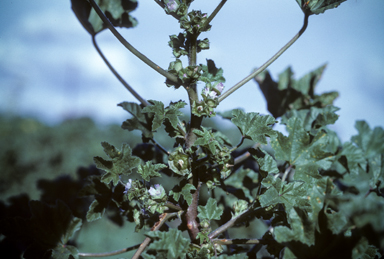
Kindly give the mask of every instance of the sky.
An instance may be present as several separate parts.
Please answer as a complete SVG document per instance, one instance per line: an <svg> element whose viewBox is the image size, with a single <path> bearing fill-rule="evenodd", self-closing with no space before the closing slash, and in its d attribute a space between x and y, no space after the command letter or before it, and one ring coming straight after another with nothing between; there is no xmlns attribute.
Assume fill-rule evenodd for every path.
<svg viewBox="0 0 384 259"><path fill-rule="evenodd" d="M89 116L99 123L120 123L128 118L128 114L116 104L124 101L137 102L134 98L118 81L108 69L92 45L91 37L80 24L71 9L70 1L33 0L9 0L0 2L0 112L13 115L32 116L50 124L58 123L64 119ZM344 142L357 133L354 127L356 120L366 120L371 128L378 126L384 127L384 19L382 15L384 8L384 0L348 0L337 8L309 18L309 26L299 40L268 68L273 78L277 79L279 73L291 66L297 79L327 62L327 68L315 91L316 94L337 90L340 94L334 105L340 108L339 119L332 127ZM201 38L209 38L211 48L198 54L198 63L205 63L207 59L213 59L218 67L223 67L227 90L267 60L297 33L302 26L303 14L295 0L229 0L211 23L211 31L202 34ZM185 89L166 88L163 77L147 66L126 50L107 29L97 36L98 45L122 77L145 99L161 100L167 106L170 101L187 100ZM174 61L171 49L168 45L169 35L181 32L177 21L167 14L153 1L139 0L139 7L131 14L140 22L135 29L118 29L131 44L161 67L167 70L169 62ZM217 110L224 111L236 108L243 108L248 112L268 113L265 100L256 83L250 81L221 103ZM219 0L195 0L191 8L210 14L214 10Z"/></svg>

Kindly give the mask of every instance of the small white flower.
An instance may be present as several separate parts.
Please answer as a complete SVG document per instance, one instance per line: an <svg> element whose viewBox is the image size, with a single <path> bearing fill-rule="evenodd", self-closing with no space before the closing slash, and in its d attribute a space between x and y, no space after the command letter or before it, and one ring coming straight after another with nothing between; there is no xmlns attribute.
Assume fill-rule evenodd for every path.
<svg viewBox="0 0 384 259"><path fill-rule="evenodd" d="M209 98L210 97L213 99L217 97L217 93L215 91L211 91L209 94Z"/></svg>
<svg viewBox="0 0 384 259"><path fill-rule="evenodd" d="M162 198L164 196L165 192L164 188L160 185L159 184L155 184L154 187L156 188L150 187L150 189L148 190L149 194L153 197L151 198Z"/></svg>
<svg viewBox="0 0 384 259"><path fill-rule="evenodd" d="M126 185L125 186L125 190L126 191L122 192L126 194L132 186L132 179L129 179Z"/></svg>
<svg viewBox="0 0 384 259"><path fill-rule="evenodd" d="M215 89L221 93L222 93L223 89L224 89L224 85L221 83L220 83L216 85L215 88Z"/></svg>
<svg viewBox="0 0 384 259"><path fill-rule="evenodd" d="M206 95L207 96L208 96L210 91L208 87L205 87L202 92L202 94Z"/></svg>
<svg viewBox="0 0 384 259"><path fill-rule="evenodd" d="M175 11L178 7L177 1L176 3L175 0L169 0L169 2L167 4L167 8L171 11Z"/></svg>

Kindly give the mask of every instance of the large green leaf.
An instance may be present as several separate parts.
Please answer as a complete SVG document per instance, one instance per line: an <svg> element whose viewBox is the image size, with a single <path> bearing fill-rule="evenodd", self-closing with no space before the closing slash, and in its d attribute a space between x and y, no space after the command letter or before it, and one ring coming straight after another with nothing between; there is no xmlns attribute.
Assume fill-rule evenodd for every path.
<svg viewBox="0 0 384 259"><path fill-rule="evenodd" d="M130 119L128 119L124 122L123 123L121 127L130 131L136 130L140 130L145 138L153 138L152 127L152 123L153 117L152 115L150 116L144 113L143 112L143 108L139 105L135 103L123 102L117 105L120 106L127 111L134 117Z"/></svg>
<svg viewBox="0 0 384 259"><path fill-rule="evenodd" d="M262 184L263 185L268 188L266 192L259 196L259 200L262 207L267 207L273 205L279 204L283 204L286 210L286 211L290 211L293 207L298 207L304 209L311 210L311 207L309 203L307 189L308 188L307 184L301 181L296 181L288 183L284 182L279 178L277 178L271 175L269 175L263 179Z"/></svg>
<svg viewBox="0 0 384 259"><path fill-rule="evenodd" d="M272 138L271 143L272 146L275 151L275 157L278 159L289 162L289 164L295 167L294 179L300 180L309 181L311 177L320 178L318 171L319 168L328 169L331 165L335 158L331 153L325 151L330 139L325 132L319 131L312 139L309 134L303 129L302 125L303 125L302 121L298 118L293 117L288 120L287 125L287 129L289 133L288 138L279 132L277 137Z"/></svg>
<svg viewBox="0 0 384 259"><path fill-rule="evenodd" d="M277 122L272 116L268 115L263 116L253 112L247 113L238 109L232 111L233 117L231 120L239 129L244 138L250 139L258 143L263 144L267 144L267 140L266 137L276 136L276 131L272 130L271 126Z"/></svg>
<svg viewBox="0 0 384 259"><path fill-rule="evenodd" d="M152 127L152 131L154 131L159 128L166 119L168 120L174 129L176 129L179 121L177 116L182 116L183 114L179 109L183 108L186 104L184 101L179 101L175 103L170 103L170 105L169 106L165 108L163 103L159 101L153 100L149 100L149 101L152 105L146 107L141 111L144 113L148 113L152 115L153 115Z"/></svg>
<svg viewBox="0 0 384 259"><path fill-rule="evenodd" d="M213 135L212 130L209 130L204 127L201 127L202 130L194 129L193 131L198 137L194 143L195 147L199 145L208 149L212 154L216 154L216 148L222 149L219 143L215 138L214 133Z"/></svg>
<svg viewBox="0 0 384 259"><path fill-rule="evenodd" d="M198 212L199 212L198 216L200 220L206 219L210 220L215 219L215 220L219 220L223 212L223 210L219 207L217 206L217 202L215 199L209 198L206 205L204 206L199 205L198 208Z"/></svg>
<svg viewBox="0 0 384 259"><path fill-rule="evenodd" d="M352 141L364 151L364 155L366 158L370 158L380 154L384 153L384 130L380 127L376 127L372 130L369 126L365 121L356 121L355 128L358 130L359 134L352 137Z"/></svg>
<svg viewBox="0 0 384 259"><path fill-rule="evenodd" d="M292 208L288 211L289 215L288 221L290 225L290 228L283 226L278 226L274 228L274 235L277 242L282 243L286 243L292 241L296 241L300 242L309 246L313 245L315 242L315 222L308 219L308 215L302 210L296 208Z"/></svg>
<svg viewBox="0 0 384 259"><path fill-rule="evenodd" d="M169 193L170 196L171 194L176 201L180 201L179 200L182 195L185 200L186 200L188 205L190 205L192 201L193 197L191 191L196 190L196 188L194 185L187 183L185 182L187 181L182 181L180 184L175 186Z"/></svg>
<svg viewBox="0 0 384 259"><path fill-rule="evenodd" d="M336 8L343 2L347 0L296 0L296 1L304 12L310 12L310 14L319 14L325 12L326 10Z"/></svg>
<svg viewBox="0 0 384 259"><path fill-rule="evenodd" d="M161 174L157 171L159 171L167 167L166 165L162 164L152 164L152 162L151 161L147 161L146 164L142 165L139 165L138 170L138 174L140 174L145 181L150 181L150 178L157 177L161 177Z"/></svg>
<svg viewBox="0 0 384 259"><path fill-rule="evenodd" d="M115 186L120 180L120 175L128 175L133 172L131 171L138 167L141 161L138 157L132 156L132 152L130 146L123 143L121 151L117 150L114 146L106 142L102 142L102 146L104 147L104 152L108 155L111 160L106 160L100 157L94 157L94 161L97 168L98 168L103 170L107 172L101 178L102 182L107 184L111 182L111 180Z"/></svg>
<svg viewBox="0 0 384 259"><path fill-rule="evenodd" d="M171 229L167 232L151 231L145 234L154 240L147 249L151 250L152 249L161 252L166 252L167 257L165 258L172 259L185 258L190 242L188 239L184 238L181 231L175 229Z"/></svg>
<svg viewBox="0 0 384 259"><path fill-rule="evenodd" d="M286 70L279 74L279 81L275 82L267 70L255 77L255 80L258 84L267 102L268 109L275 118L280 117L290 110L307 109L311 107L316 107L321 108L333 103L334 99L338 97L338 92L332 92L326 93L319 95L315 95L314 90L322 75L326 66L326 64L308 73L298 80L293 79L293 73L291 68L289 66Z"/></svg>
<svg viewBox="0 0 384 259"><path fill-rule="evenodd" d="M130 17L130 12L136 9L138 4L136 0L94 0L97 4L114 26L121 27L129 28L137 26L137 20L131 16ZM71 0L72 5L72 9L80 22L87 31L93 36L107 27L103 22L87 0Z"/></svg>

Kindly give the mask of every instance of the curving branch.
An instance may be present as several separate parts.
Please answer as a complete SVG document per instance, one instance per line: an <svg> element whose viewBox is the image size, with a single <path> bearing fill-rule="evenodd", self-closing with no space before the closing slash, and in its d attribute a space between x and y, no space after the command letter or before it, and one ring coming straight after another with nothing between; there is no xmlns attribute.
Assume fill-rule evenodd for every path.
<svg viewBox="0 0 384 259"><path fill-rule="evenodd" d="M202 26L202 28L204 28L209 25L209 24L212 20L217 14L221 9L227 1L228 0L222 0L212 13L207 19L205 23Z"/></svg>
<svg viewBox="0 0 384 259"><path fill-rule="evenodd" d="M164 213L159 216L159 221L152 227L151 231L155 231L159 230L164 223L169 219L172 217L177 216L178 213L176 212L172 213ZM137 259L139 258L141 254L151 241L151 238L147 237L146 237L144 241L139 245L139 248L133 256L132 259Z"/></svg>
<svg viewBox="0 0 384 259"><path fill-rule="evenodd" d="M140 52L135 48L126 40L122 37L122 36L115 28L94 0L89 0L90 3L95 10L98 15L107 26L108 28L121 43L131 52L137 57L149 66L162 75L171 81L176 83L180 83L178 78L174 75L161 68L156 64Z"/></svg>
<svg viewBox="0 0 384 259"><path fill-rule="evenodd" d="M262 72L280 56L302 35L306 29L308 24L308 19L310 14L311 13L307 12L304 17L304 23L302 27L298 33L284 46L273 56L266 62L260 67L245 78L218 97L219 104L222 101L231 94L249 81Z"/></svg>
<svg viewBox="0 0 384 259"><path fill-rule="evenodd" d="M105 63L111 71L116 77L124 86L141 104L145 106L149 106L150 104L135 91L119 74L113 67L106 58L98 46L98 45L95 38L96 35L92 35L92 41L94 46L98 53L101 57Z"/></svg>
<svg viewBox="0 0 384 259"><path fill-rule="evenodd" d="M250 244L259 244L260 242L260 240L256 239L213 239L212 242L216 244L223 245L240 244L245 244L243 245Z"/></svg>
<svg viewBox="0 0 384 259"><path fill-rule="evenodd" d="M141 246L138 244L133 246L119 250L111 251L112 252L98 253L78 253L78 256L81 257L104 257L116 255L131 251L136 249Z"/></svg>

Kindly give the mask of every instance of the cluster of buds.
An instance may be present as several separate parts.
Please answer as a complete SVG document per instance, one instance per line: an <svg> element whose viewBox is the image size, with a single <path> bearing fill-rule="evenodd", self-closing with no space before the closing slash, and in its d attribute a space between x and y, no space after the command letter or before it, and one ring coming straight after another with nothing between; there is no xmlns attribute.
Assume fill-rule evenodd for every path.
<svg viewBox="0 0 384 259"><path fill-rule="evenodd" d="M188 12L188 16L183 16L180 20L180 27L188 32L192 34L199 33L201 32L210 30L211 26L209 25L205 26L206 20L207 22L208 17L206 13L201 13L201 11L195 11L195 10L189 13Z"/></svg>
<svg viewBox="0 0 384 259"><path fill-rule="evenodd" d="M209 116L207 117L215 116L214 108L216 108L219 103L218 102L218 97L222 92L224 88L224 87L223 83L219 82L221 83L216 82L212 87L211 83L207 83L205 88L203 89L202 94L203 100L193 104L192 109L192 111L195 115L200 116Z"/></svg>
<svg viewBox="0 0 384 259"><path fill-rule="evenodd" d="M170 169L177 174L185 176L190 174L190 165L188 153L187 155L182 148L183 147L177 147L174 152L171 153L168 158L168 164Z"/></svg>
<svg viewBox="0 0 384 259"><path fill-rule="evenodd" d="M201 67L199 66L188 66L184 68L181 61L182 60L176 59L176 61L171 62L168 68L168 72L169 72L175 75L182 81L183 85L189 85L196 82L199 78L201 74ZM168 83L168 80L167 82L167 86L175 86L175 89L176 88L180 87L178 86L173 83Z"/></svg>

